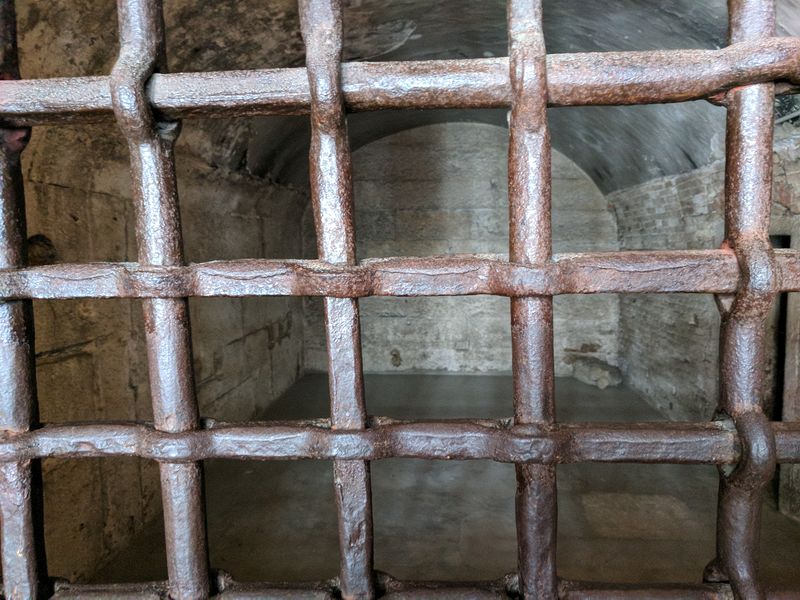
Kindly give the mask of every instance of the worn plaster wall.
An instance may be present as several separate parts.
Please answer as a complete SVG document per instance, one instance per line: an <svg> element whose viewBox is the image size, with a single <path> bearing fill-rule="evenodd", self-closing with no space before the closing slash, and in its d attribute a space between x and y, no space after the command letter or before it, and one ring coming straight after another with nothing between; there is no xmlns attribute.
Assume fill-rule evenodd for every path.
<svg viewBox="0 0 800 600"><path fill-rule="evenodd" d="M136 253L127 148L113 121L97 125L35 129L23 161L31 255L36 262L136 261ZM37 369L41 419L45 422L152 419L140 302L126 300L35 302ZM295 258L301 255L300 222L307 195L238 169L242 155L232 150L249 129L247 119L236 123L186 122L176 153L187 261L191 262L250 257ZM289 387L302 372L302 303L297 299L192 299L191 306L197 392L202 416L223 420L249 419ZM87 576L162 510L156 465L133 459L44 461L46 543L50 575L73 579ZM25 78L108 73L115 58L116 15L113 2L89 0L67 4L20 0L18 4L22 71ZM187 49L182 44L172 62L188 67Z"/></svg>
<svg viewBox="0 0 800 600"><path fill-rule="evenodd" d="M358 258L469 253L508 254L507 129L495 126L475 123L447 123L407 130L367 145L353 153ZM361 301L364 363L366 371L438 370L456 372L495 372L511 370L509 300L502 298L472 297L468 298L368 298ZM554 252L614 250L619 246L613 216L599 190L576 165L557 152L553 156L553 202ZM576 356L591 356L615 365L617 361L617 298L612 296L557 297L555 310L556 374L569 375ZM325 369L325 343L320 301L308 301L306 320L306 366L312 369ZM310 210L306 217L307 251L313 256L314 240Z"/></svg>

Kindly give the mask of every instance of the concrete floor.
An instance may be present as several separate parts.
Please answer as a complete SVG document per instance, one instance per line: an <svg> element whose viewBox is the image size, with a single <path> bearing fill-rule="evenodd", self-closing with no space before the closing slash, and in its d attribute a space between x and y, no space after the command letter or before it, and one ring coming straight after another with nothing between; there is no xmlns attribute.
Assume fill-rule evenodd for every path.
<svg viewBox="0 0 800 600"><path fill-rule="evenodd" d="M659 465L570 465L559 467L559 575L570 578L623 582L699 582L704 565L713 556L717 477L714 467ZM514 511L514 466L482 461L444 463L415 460L385 460L372 463L376 567L399 578L455 580L493 579L513 570L516 558ZM326 579L336 574L338 562L337 532L330 463L324 462L263 462L209 461L206 472L209 539L212 565L230 572L240 581ZM426 375L373 375L366 378L367 396L371 414L405 418L496 418L511 415L511 377L498 376ZM630 391L616 387L602 391L570 379L556 382L559 421L659 421L663 418ZM784 586L799 584L800 524L777 513L773 498L765 498L762 541L762 570L768 584ZM166 578L162 527L160 521L148 528L134 543L97 574L96 582L120 582ZM293 419L327 416L327 381L324 375L307 375L262 416L266 419Z"/></svg>

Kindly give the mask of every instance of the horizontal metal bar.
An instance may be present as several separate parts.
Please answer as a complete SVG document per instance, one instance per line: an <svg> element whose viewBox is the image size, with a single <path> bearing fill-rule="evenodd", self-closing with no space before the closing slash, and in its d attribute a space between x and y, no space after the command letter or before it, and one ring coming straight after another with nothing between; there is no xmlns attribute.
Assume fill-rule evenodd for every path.
<svg viewBox="0 0 800 600"><path fill-rule="evenodd" d="M595 583L560 580L558 594L559 600L637 600L643 598L655 600L731 600L731 587L727 584L698 584L694 585L674 584L627 584ZM379 572L376 577L384 599L395 600L409 600L415 598L458 600L486 600L517 597L515 576L511 575L493 582L406 582L397 580ZM335 581L327 581L291 584L249 583L232 582L227 575L216 598L220 600L249 600L268 598L276 600L333 600L338 597ZM96 600L161 600L167 597L166 584L161 581L137 584L58 584L53 600L91 599ZM797 600L800 596L800 589L768 590L766 597L770 600Z"/></svg>
<svg viewBox="0 0 800 600"><path fill-rule="evenodd" d="M730 585L721 583L687 584L615 584L562 581L560 587L558 596L560 600L640 600L644 598L651 600L731 600L733 596ZM800 590L790 590L767 590L765 596L766 600L797 600L800 596Z"/></svg>
<svg viewBox="0 0 800 600"><path fill-rule="evenodd" d="M512 263L498 255L454 255L433 257L369 259L353 266L328 263L316 260L276 260L250 259L201 263L184 266L144 266L134 263L59 264L36 267L0 270L0 299L135 298L281 296L322 296L355 298L373 296L446 296L489 295L513 297L543 295L614 293L698 293L735 294L739 278L738 262L731 250L699 250L695 251L632 251L556 255L551 263L541 267ZM779 288L783 291L800 291L800 251L780 249L777 254Z"/></svg>
<svg viewBox="0 0 800 600"><path fill-rule="evenodd" d="M781 92L796 93L800 87L800 38L786 37L739 43L720 50L666 50L639 52L556 54L547 56L548 102L552 106L653 104L711 98L737 86L769 81L787 82ZM508 58L439 61L343 63L342 74L344 100L349 111L366 111L386 109L501 108L510 106L511 98ZM309 113L311 98L306 68L194 73L156 74L149 81L148 94L153 107L167 118L248 116ZM97 121L113 116L109 78L103 76L11 81L0 81L0 121L15 126Z"/></svg>
<svg viewBox="0 0 800 600"><path fill-rule="evenodd" d="M738 437L734 430L716 422L688 423L571 423L545 427L538 425L511 425L509 421L471 421L405 422L373 417L367 430L331 429L329 420L230 424L208 422L203 430L173 433L160 431L142 423L101 423L48 425L31 432L0 435L0 462L45 457L78 458L125 456L176 462L203 460L214 458L268 460L314 459L321 460L376 460L392 458L419 458L435 460L464 460L487 459L505 463L522 462L549 464L588 462L700 464L735 464L739 459ZM800 463L800 423L771 423L776 436L779 463Z"/></svg>

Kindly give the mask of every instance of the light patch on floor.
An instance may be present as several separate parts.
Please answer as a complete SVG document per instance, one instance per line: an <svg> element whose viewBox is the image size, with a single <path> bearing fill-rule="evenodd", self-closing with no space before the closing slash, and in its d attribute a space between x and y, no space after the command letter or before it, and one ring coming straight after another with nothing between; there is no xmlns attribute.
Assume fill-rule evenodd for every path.
<svg viewBox="0 0 800 600"><path fill-rule="evenodd" d="M679 540L693 539L697 530L702 527L685 503L672 495L646 495L640 494L592 492L581 496L581 501L587 521L595 534L604 538Z"/></svg>
<svg viewBox="0 0 800 600"><path fill-rule="evenodd" d="M713 554L718 474L714 466L585 464L559 466L559 508L558 573L568 579L638 584L659 582L696 583ZM494 580L514 570L517 559L514 466L486 461L436 461L393 459L373 462L372 473L376 568L404 580ZM306 581L333 578L339 569L338 531L332 467L328 461L250 461L214 460L206 462L206 489L211 563L242 581ZM404 420L493 419L508 417L513 390L512 377L428 374L366 375L365 384L371 413ZM648 422L663 418L625 386L604 391L571 379L556 380L557 414L559 422ZM791 590L797 587L797 559L800 555L800 524L781 515L771 500L764 504L761 569L766 586ZM118 583L166 579L167 575L163 519L158 519L92 577L93 582ZM329 413L328 376L314 373L303 378L258 418L273 421L319 418Z"/></svg>

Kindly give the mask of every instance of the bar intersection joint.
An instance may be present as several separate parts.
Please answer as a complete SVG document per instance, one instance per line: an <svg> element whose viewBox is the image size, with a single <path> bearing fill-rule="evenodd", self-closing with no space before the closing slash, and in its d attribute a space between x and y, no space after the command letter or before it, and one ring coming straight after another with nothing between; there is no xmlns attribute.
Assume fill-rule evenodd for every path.
<svg viewBox="0 0 800 600"><path fill-rule="evenodd" d="M136 233L139 264L171 267L184 264L173 152L179 129L178 122L156 122L145 92L147 82L156 69L166 67L165 38L161 0L117 0L120 35L120 54L111 74L111 88L114 111L120 127L127 140L131 158L133 193L136 211ZM159 429L173 434L197 429L200 423L194 384L188 303L185 298L151 298L143 301L150 384L155 424ZM210 592L206 538L202 464L161 462L160 467L170 597L179 600L206 598Z"/></svg>

